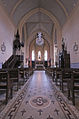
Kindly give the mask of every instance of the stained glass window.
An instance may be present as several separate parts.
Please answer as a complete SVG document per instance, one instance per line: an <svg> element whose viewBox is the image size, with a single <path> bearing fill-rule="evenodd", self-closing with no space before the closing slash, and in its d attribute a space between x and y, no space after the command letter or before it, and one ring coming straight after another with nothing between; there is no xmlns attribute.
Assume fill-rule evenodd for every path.
<svg viewBox="0 0 79 119"><path fill-rule="evenodd" d="M46 49L44 55L44 60L47 61L48 54Z"/></svg>
<svg viewBox="0 0 79 119"><path fill-rule="evenodd" d="M32 51L32 61L36 60L35 59L35 53L33 49Z"/></svg>
<svg viewBox="0 0 79 119"><path fill-rule="evenodd" d="M38 51L38 60L41 60L41 51Z"/></svg>

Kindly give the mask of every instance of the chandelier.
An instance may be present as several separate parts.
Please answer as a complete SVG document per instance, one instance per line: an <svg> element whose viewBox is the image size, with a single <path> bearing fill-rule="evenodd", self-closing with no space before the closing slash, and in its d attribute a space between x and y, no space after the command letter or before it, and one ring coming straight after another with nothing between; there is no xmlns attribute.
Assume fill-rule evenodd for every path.
<svg viewBox="0 0 79 119"><path fill-rule="evenodd" d="M43 34L40 32L38 32L37 35L36 40L36 44L40 46L44 44Z"/></svg>
<svg viewBox="0 0 79 119"><path fill-rule="evenodd" d="M41 32L41 18L40 5L41 3L39 1L39 10L38 19L39 31L36 36L36 44L40 46L44 44L44 40L43 35Z"/></svg>

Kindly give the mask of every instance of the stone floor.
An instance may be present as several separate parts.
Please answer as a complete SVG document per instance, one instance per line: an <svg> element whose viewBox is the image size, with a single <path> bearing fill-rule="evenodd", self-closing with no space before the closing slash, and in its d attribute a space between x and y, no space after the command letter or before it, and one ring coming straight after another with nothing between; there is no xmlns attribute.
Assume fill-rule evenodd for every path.
<svg viewBox="0 0 79 119"><path fill-rule="evenodd" d="M25 84L22 88L23 89L19 90L15 97L10 101L1 113L0 115L0 119L32 119L79 119L79 113L77 109L73 106L72 106L71 102L67 100L67 99L61 92L58 87L57 88L53 82L52 81L50 77L45 74L45 71L35 71L33 75Z"/></svg>

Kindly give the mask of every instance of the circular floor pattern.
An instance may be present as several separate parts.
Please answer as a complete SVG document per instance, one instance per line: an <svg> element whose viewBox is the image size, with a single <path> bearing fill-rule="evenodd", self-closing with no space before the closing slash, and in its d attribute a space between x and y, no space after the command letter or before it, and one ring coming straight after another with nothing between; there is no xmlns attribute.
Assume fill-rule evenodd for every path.
<svg viewBox="0 0 79 119"><path fill-rule="evenodd" d="M29 102L32 107L39 108L45 108L49 106L51 102L50 99L44 96L34 96L36 97L32 97Z"/></svg>

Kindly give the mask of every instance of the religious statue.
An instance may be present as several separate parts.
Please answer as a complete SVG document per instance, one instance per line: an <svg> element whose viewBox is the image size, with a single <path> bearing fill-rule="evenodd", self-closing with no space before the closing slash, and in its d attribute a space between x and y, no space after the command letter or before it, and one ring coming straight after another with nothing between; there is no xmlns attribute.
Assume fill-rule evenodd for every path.
<svg viewBox="0 0 79 119"><path fill-rule="evenodd" d="M65 45L64 38L62 38L62 51L66 50L65 49Z"/></svg>

